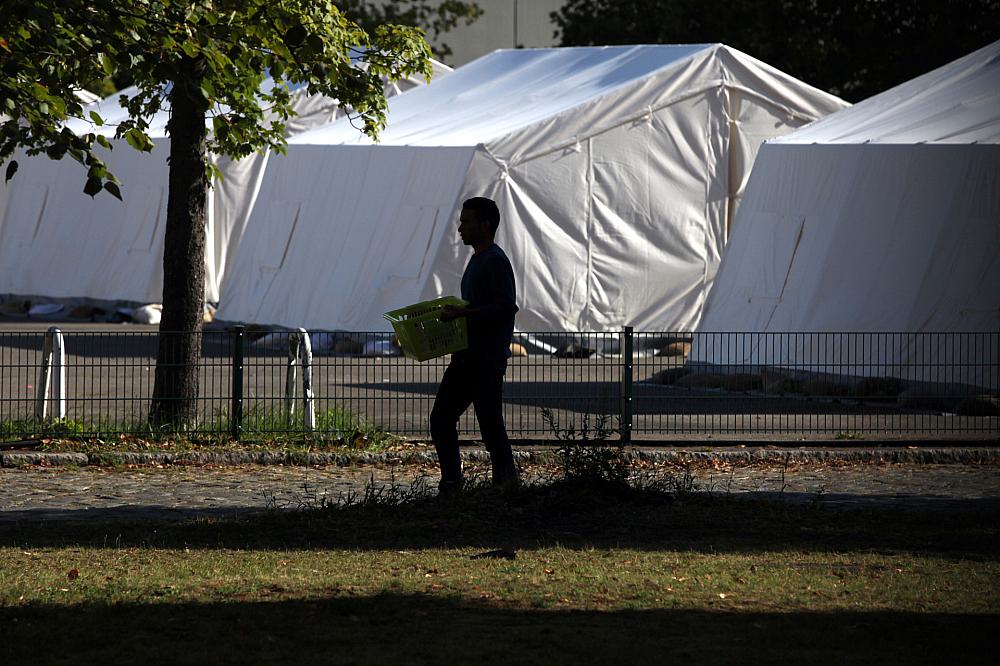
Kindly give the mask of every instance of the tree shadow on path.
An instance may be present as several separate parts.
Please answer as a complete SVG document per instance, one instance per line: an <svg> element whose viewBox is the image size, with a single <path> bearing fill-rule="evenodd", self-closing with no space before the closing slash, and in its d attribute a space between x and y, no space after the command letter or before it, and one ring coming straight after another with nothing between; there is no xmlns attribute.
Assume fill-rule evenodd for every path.
<svg viewBox="0 0 1000 666"><path fill-rule="evenodd" d="M482 488L448 503L427 494L344 506L313 499L311 508L292 510L264 510L232 516L224 511L181 520L149 520L147 507L134 506L135 514L118 513L115 520L34 520L29 510L22 520L0 523L0 545L28 548L71 546L284 550L346 549L355 550L386 550L444 548L509 548L527 550L556 545L574 548L609 548L734 553L868 550L993 559L1000 555L1000 509L995 499L963 501L958 510L908 511L862 506L858 508L827 508L819 500L787 502L773 497L750 498L697 492L670 493L605 485L577 485L560 482L502 493Z"/></svg>

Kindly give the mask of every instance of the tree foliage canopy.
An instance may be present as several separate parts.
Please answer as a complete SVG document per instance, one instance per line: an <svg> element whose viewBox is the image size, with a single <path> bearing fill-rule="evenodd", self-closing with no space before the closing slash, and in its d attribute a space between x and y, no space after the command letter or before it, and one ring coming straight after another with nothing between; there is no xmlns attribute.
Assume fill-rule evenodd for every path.
<svg viewBox="0 0 1000 666"><path fill-rule="evenodd" d="M119 124L114 135L140 150L152 150L148 120L167 103L172 86L181 86L204 107L213 127L206 146L210 152L240 158L264 148L284 148L284 123L291 114L289 85L305 85L311 93L323 93L352 109L364 132L376 137L385 122L384 79L394 80L414 74L430 75L430 51L418 28L381 24L367 31L346 17L333 2L322 0L4 0L0 17L0 112L6 115L0 126L0 163L8 162L7 176L11 178L18 166L10 158L19 146L29 154L45 153L55 160L68 154L88 168L85 191L93 196L103 188L120 197L118 183L94 149L98 144L110 149L112 144L98 132L78 135L65 128L63 122L84 112L73 91L92 81L124 71L139 89L136 95L121 100L131 116ZM261 84L270 74L283 83L262 91ZM93 112L87 119L99 126L105 121Z"/></svg>
<svg viewBox="0 0 1000 666"><path fill-rule="evenodd" d="M562 45L653 43L725 43L773 65L813 85L856 102L926 72L1000 38L1000 0L568 0L562 9L552 14Z"/></svg>

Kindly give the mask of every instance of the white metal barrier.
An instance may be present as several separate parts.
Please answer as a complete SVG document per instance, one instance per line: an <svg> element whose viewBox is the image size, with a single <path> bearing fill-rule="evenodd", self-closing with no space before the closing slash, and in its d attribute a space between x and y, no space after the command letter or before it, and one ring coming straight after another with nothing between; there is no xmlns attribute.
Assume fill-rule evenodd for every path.
<svg viewBox="0 0 1000 666"><path fill-rule="evenodd" d="M290 422L294 415L296 399L296 382L297 366L301 364L302 370L303 398L303 421L304 429L310 432L315 429L315 417L314 396L312 386L312 351L310 338L308 332L302 327L289 334L288 364L286 372L285 399L284 405L286 417Z"/></svg>
<svg viewBox="0 0 1000 666"><path fill-rule="evenodd" d="M46 333L44 339L42 356L36 392L35 418L40 421L53 417L63 420L66 416L66 365L64 337L60 329L56 327L50 327Z"/></svg>

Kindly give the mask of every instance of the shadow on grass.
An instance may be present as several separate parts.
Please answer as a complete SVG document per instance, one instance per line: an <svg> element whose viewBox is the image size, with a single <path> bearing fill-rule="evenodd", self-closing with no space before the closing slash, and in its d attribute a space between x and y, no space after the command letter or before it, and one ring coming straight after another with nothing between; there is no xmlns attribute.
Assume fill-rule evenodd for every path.
<svg viewBox="0 0 1000 666"><path fill-rule="evenodd" d="M7 664L100 663L111 655L117 663L209 663L468 664L592 664L667 663L679 659L692 663L986 663L996 619L989 616L934 613L870 612L778 613L671 610L599 612L507 609L463 599L387 593L369 597L351 597L332 589L328 596L314 600L225 603L142 603L64 607L39 605L0 609L0 626L5 627L0 659Z"/></svg>
<svg viewBox="0 0 1000 666"><path fill-rule="evenodd" d="M866 550L994 559L1000 554L1000 511L996 500L966 500L960 510L906 511L866 507L849 509L824 507L817 496L812 503L695 492L678 494L601 485L577 485L560 482L526 488L507 495L483 488L448 503L422 493L397 504L383 501L350 506L330 505L299 510L269 510L233 515L223 509L173 520L151 518L150 507L119 508L114 520L81 520L78 513L66 521L50 515L41 521L31 511L0 524L0 545L22 547L96 546L270 550L317 549L387 550L437 548L494 548L500 546L522 550L552 546L747 553L808 550L828 552Z"/></svg>

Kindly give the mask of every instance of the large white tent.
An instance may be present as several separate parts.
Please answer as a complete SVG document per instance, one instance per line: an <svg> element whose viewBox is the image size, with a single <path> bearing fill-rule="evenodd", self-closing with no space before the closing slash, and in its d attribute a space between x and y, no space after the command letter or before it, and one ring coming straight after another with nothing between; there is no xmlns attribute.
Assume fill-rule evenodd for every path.
<svg viewBox="0 0 1000 666"><path fill-rule="evenodd" d="M149 133L156 147L150 154L139 153L120 141L114 150L101 155L122 182L123 203L103 192L93 199L82 192L85 172L72 158L54 162L45 157L17 157L20 168L13 180L0 187L0 200L7 200L0 210L0 294L65 298L83 298L140 302L159 302L162 296L162 270L163 234L166 215L169 142L166 129L170 110L162 109L150 119ZM217 303L225 269L241 238L268 162L273 158L267 151L234 162L225 157L211 156L225 177L211 191L208 202L206 264L206 299ZM292 89L292 105L297 114L285 123L288 137L331 122L344 115L335 99L309 94L302 85ZM76 133L96 132L112 138L120 121L128 117L118 98L137 94L132 87L84 108L84 119L73 119L66 125ZM387 97L424 83L416 78L386 85ZM100 114L106 123L99 127L87 120L92 110ZM439 63L434 63L435 78L452 70Z"/></svg>
<svg viewBox="0 0 1000 666"><path fill-rule="evenodd" d="M759 363L825 368L827 362L855 358L851 372L928 379L943 372L942 363L969 364L952 369L966 380L997 384L996 356L1000 350L1000 65L1000 41L788 135L769 141L761 148L720 270L698 331L899 333L911 335L868 337L868 348L851 353L847 345L859 345L858 337L831 335L817 343L771 345L766 349L746 340L719 346L695 345L691 359L742 364L752 357ZM913 333L979 333L965 342ZM986 360L992 355L992 378Z"/></svg>
<svg viewBox="0 0 1000 666"><path fill-rule="evenodd" d="M846 106L844 102L723 44L500 50L468 64L446 78L391 100L388 128L375 146L342 120L291 139L287 158L269 166L242 246L223 283L219 317L230 320L325 329L380 330L386 327L381 313L416 301L456 292L469 251L459 243L455 229L460 201L475 195L496 199L503 218L497 240L513 260L518 286L518 328L523 331L610 330L627 324L642 328L692 327L698 320L706 288L712 282L737 202L759 144Z"/></svg>

